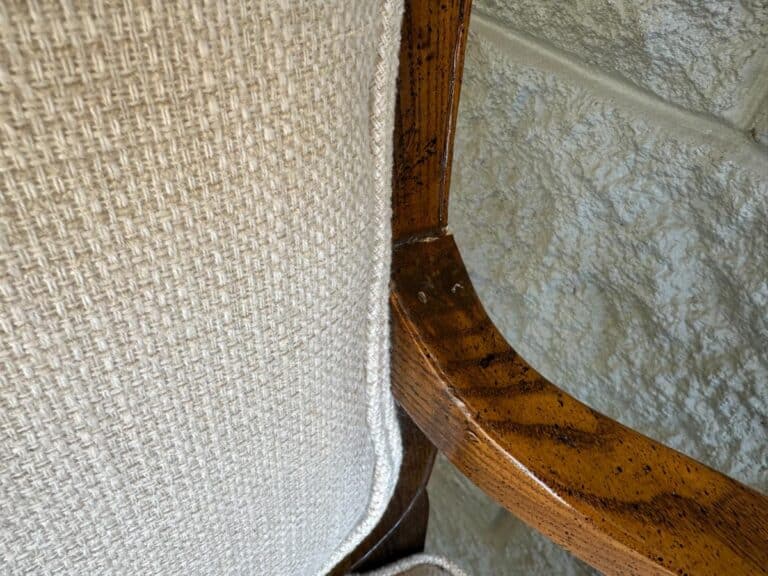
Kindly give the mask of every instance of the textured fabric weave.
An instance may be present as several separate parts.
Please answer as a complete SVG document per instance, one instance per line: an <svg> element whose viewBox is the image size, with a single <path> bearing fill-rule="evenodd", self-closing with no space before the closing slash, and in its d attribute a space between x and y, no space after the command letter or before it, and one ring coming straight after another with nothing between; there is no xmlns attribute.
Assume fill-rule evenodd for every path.
<svg viewBox="0 0 768 576"><path fill-rule="evenodd" d="M0 573L108 574L316 574L330 569L374 526L392 492L400 460L399 437L388 388L386 295L389 259L389 193L393 101L400 14L399 2L392 0L267 1L78 3L48 1L0 4L0 254Z"/></svg>
<svg viewBox="0 0 768 576"><path fill-rule="evenodd" d="M465 572L454 563L442 557L428 554L415 554L390 565L358 576L468 576Z"/></svg>

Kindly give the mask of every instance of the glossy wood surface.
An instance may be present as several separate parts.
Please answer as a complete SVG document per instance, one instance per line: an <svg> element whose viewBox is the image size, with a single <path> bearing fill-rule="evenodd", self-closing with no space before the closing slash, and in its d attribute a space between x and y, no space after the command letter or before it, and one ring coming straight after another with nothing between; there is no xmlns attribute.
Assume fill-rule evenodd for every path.
<svg viewBox="0 0 768 576"><path fill-rule="evenodd" d="M464 51L469 20L471 0L406 0L402 29L394 144L393 189L393 238L396 243L439 233L447 224L447 210L454 128L458 107Z"/></svg>
<svg viewBox="0 0 768 576"><path fill-rule="evenodd" d="M382 518L372 532L330 573L335 576L345 574L352 570L361 572L376 569L386 564L423 550L429 513L429 505L426 488L433 466L436 454L436 450L406 413L399 408L398 412L403 448L403 457L397 486Z"/></svg>
<svg viewBox="0 0 768 576"><path fill-rule="evenodd" d="M490 321L476 295L451 236L407 245L396 249L393 266L393 385L397 399L427 436L469 478L509 510L592 565L610 574L646 574L715 575L766 574L768 569L768 499L757 492L590 409L544 379L511 348Z"/></svg>

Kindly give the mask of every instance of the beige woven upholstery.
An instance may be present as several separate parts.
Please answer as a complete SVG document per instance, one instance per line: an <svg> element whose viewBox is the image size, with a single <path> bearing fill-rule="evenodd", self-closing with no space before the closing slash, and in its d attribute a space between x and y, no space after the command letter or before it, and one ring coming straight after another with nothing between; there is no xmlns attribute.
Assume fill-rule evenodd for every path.
<svg viewBox="0 0 768 576"><path fill-rule="evenodd" d="M0 303L0 572L46 574L316 574L331 568L371 529L390 497L399 465L400 445L388 389L386 296L389 259L389 197L392 117L401 6L394 0L189 1L112 3L4 2L0 8L0 199L2 203Z"/></svg>
<svg viewBox="0 0 768 576"><path fill-rule="evenodd" d="M441 557L428 554L415 554L415 555L405 558L393 564L371 572L358 576L467 576L463 570L452 562Z"/></svg>

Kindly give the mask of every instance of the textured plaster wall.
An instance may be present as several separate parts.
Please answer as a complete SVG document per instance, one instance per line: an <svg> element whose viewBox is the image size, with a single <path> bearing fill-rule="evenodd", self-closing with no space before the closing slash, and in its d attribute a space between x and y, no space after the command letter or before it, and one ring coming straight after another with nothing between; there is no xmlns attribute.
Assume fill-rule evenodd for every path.
<svg viewBox="0 0 768 576"><path fill-rule="evenodd" d="M652 91L671 102L695 110L707 112L747 125L768 84L766 55L768 51L768 2L764 0L581 0L563 2L554 0L476 0L473 14L488 16L509 28L531 34L610 73L617 73L638 86Z"/></svg>
<svg viewBox="0 0 768 576"><path fill-rule="evenodd" d="M516 349L543 374L595 408L764 492L768 492L768 152L765 144L767 92L765 82L767 4L755 2L577 2L476 0L478 12L473 13L457 132L450 223L479 292L492 317ZM459 559L477 574L583 574L590 570L513 519L441 462L436 468L431 487L433 520L428 547Z"/></svg>

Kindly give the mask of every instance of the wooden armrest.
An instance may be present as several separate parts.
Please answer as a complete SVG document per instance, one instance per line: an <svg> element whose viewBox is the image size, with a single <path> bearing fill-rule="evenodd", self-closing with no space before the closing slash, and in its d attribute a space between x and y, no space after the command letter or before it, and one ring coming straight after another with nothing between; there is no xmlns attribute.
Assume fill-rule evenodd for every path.
<svg viewBox="0 0 768 576"><path fill-rule="evenodd" d="M393 385L396 398L432 443L477 485L513 513L595 567L612 574L766 574L768 569L768 499L759 493L592 410L547 381L514 352L488 318L470 282L453 238L445 236L432 240L403 245L395 250L393 266Z"/></svg>

